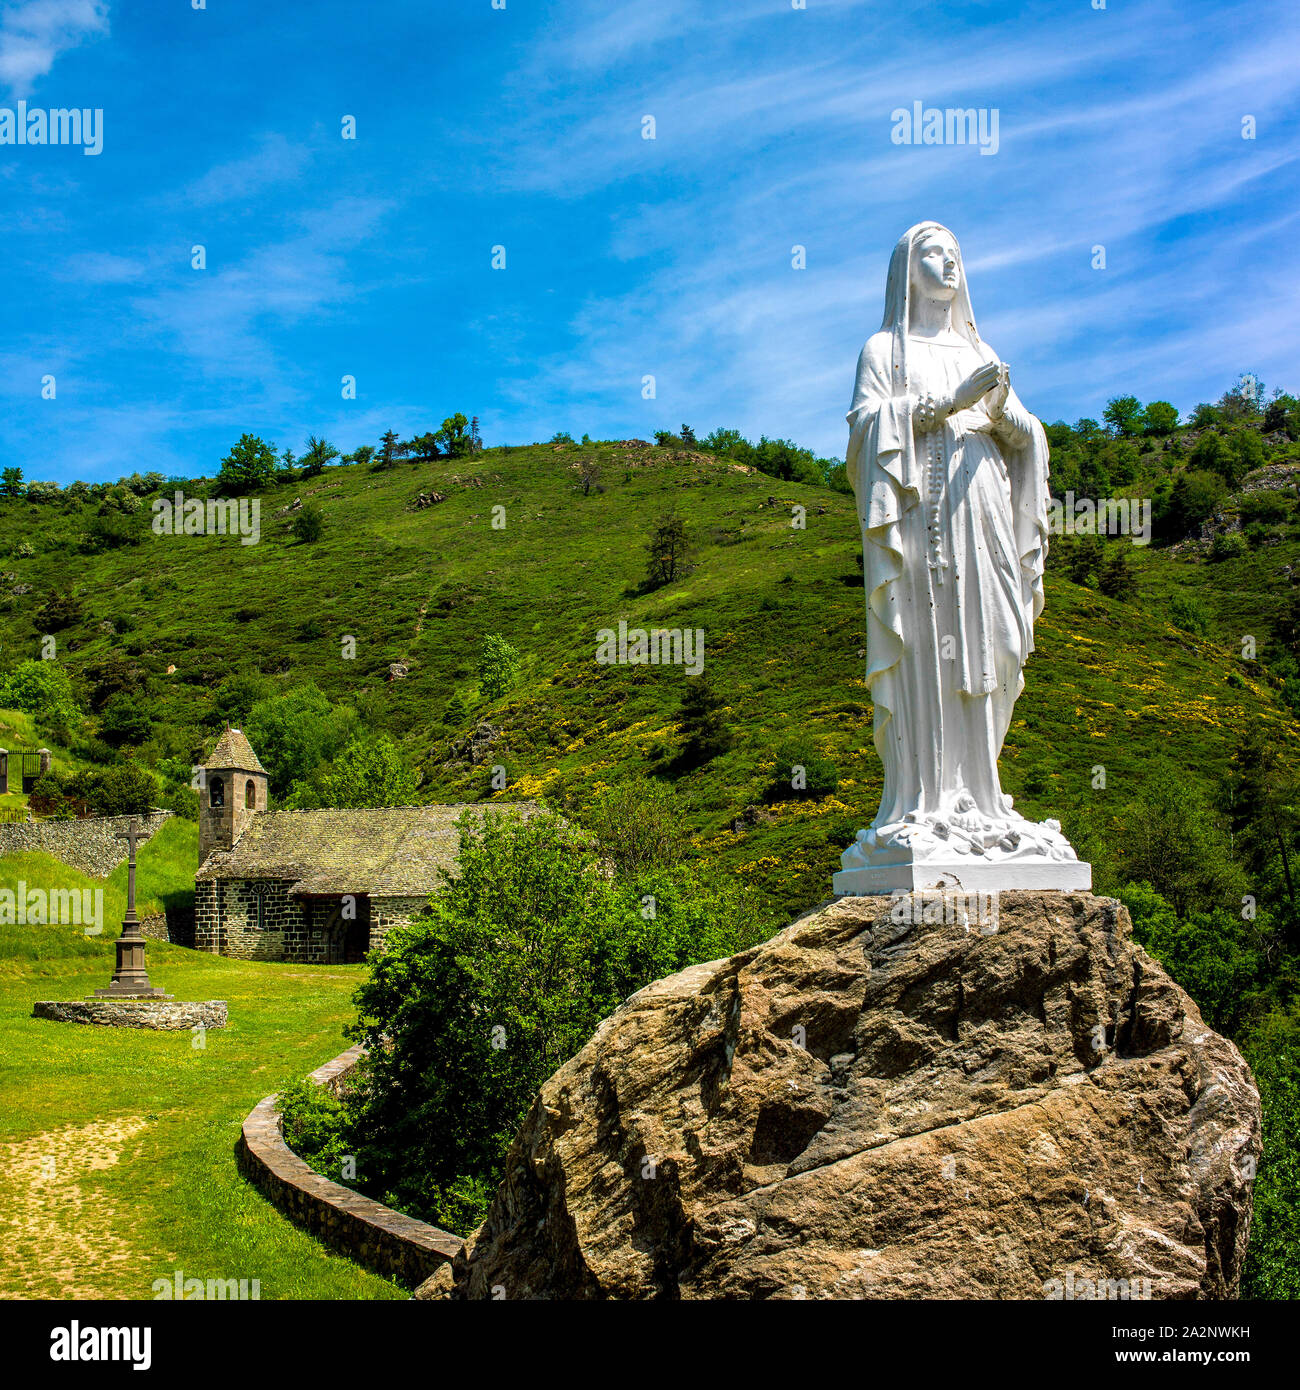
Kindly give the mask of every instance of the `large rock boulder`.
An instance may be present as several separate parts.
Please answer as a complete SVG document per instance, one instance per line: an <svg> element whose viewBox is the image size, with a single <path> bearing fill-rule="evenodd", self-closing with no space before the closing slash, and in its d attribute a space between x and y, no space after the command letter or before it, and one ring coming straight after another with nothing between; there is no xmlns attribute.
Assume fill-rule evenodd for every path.
<svg viewBox="0 0 1300 1390"><path fill-rule="evenodd" d="M505 1178L486 1219L459 1257L420 1287L418 1298L1219 1298L1236 1294L1248 1232L1260 1129L1259 1096L1237 1048L1205 1026L1192 1000L1132 941L1126 909L1089 893L1004 892L993 922L958 895L843 899L806 916L760 947L662 979L629 999L542 1088L509 1153Z"/></svg>

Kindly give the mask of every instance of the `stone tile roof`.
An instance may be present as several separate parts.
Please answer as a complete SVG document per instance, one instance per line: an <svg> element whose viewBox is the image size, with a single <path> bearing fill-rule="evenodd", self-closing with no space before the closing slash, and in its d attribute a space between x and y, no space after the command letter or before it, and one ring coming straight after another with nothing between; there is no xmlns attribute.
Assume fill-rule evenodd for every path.
<svg viewBox="0 0 1300 1390"><path fill-rule="evenodd" d="M212 754L204 765L206 769L234 769L265 774L265 770L245 735L237 729L226 728Z"/></svg>
<svg viewBox="0 0 1300 1390"><path fill-rule="evenodd" d="M460 844L454 821L465 811L481 814L484 810L517 809L527 818L540 810L535 802L481 803L387 808L291 810L257 813L230 851L214 851L200 867L196 879L290 879L293 892L299 895L361 893L377 896L416 896L429 894L443 886L438 870L453 870Z"/></svg>

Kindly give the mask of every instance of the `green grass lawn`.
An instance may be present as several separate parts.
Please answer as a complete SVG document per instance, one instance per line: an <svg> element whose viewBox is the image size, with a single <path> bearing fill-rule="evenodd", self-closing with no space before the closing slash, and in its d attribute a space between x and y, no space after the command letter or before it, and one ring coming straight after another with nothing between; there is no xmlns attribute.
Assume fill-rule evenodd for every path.
<svg viewBox="0 0 1300 1390"><path fill-rule="evenodd" d="M110 980L124 896L125 864L105 883L105 933L90 939L71 926L0 925L0 1297L151 1298L153 1281L183 1270L186 1277L259 1280L262 1298L404 1298L407 1291L330 1252L283 1217L237 1173L234 1151L243 1118L259 1099L344 1050L343 1026L352 1015L351 996L365 967L310 967L231 961L156 942L147 947L151 978L181 999L225 999L231 1024L206 1036L83 1026L32 1019L32 1003L41 998L79 999ZM141 909L171 892L191 825L172 822L140 854ZM83 887L97 884L42 854L0 859L0 885Z"/></svg>

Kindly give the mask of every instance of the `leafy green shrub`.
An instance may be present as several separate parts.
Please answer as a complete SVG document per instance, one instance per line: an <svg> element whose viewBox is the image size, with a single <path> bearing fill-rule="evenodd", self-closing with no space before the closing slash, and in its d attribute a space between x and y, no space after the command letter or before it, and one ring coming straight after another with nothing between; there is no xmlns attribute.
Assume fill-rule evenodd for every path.
<svg viewBox="0 0 1300 1390"><path fill-rule="evenodd" d="M67 670L57 661L26 660L18 664L0 679L0 707L25 711L50 725L71 724L80 717L79 703Z"/></svg>
<svg viewBox="0 0 1300 1390"><path fill-rule="evenodd" d="M680 861L686 846L681 824L681 799L671 786L652 778L622 782L604 793L592 806L583 819L621 871L634 873L647 869L668 867Z"/></svg>
<svg viewBox="0 0 1300 1390"><path fill-rule="evenodd" d="M518 651L498 634L488 634L481 640L477 668L481 692L486 699L493 700L503 695L513 682L518 670L520 659Z"/></svg>
<svg viewBox="0 0 1300 1390"><path fill-rule="evenodd" d="M33 787L28 801L35 813L54 818L91 814L110 816L144 814L158 805L160 797L159 785L155 777L145 769L129 762L64 775L55 768L40 777Z"/></svg>
<svg viewBox="0 0 1300 1390"><path fill-rule="evenodd" d="M1253 1192L1253 1217L1242 1286L1242 1297L1254 1299L1293 1300L1300 1298L1300 1269L1295 1255L1300 1246L1300 1024L1293 1007L1288 1013L1275 1011L1250 1028L1240 1045L1260 1091L1263 1117L1263 1148Z"/></svg>
<svg viewBox="0 0 1300 1390"><path fill-rule="evenodd" d="M291 524L291 532L300 543L314 543L320 539L325 527L324 513L316 502L307 502L298 513Z"/></svg>
<svg viewBox="0 0 1300 1390"><path fill-rule="evenodd" d="M1246 553L1247 547L1246 537L1238 533L1221 532L1214 536L1208 554L1209 560L1217 562L1240 557Z"/></svg>
<svg viewBox="0 0 1300 1390"><path fill-rule="evenodd" d="M1168 603L1168 618L1172 625L1190 633L1203 637L1208 635L1212 625L1212 616L1210 611L1202 601L1193 594L1177 590L1171 596Z"/></svg>
<svg viewBox="0 0 1300 1390"><path fill-rule="evenodd" d="M145 533L138 521L118 513L109 513L93 517L87 522L80 548L89 553L96 553L131 545L138 545L143 541Z"/></svg>
<svg viewBox="0 0 1300 1390"><path fill-rule="evenodd" d="M138 700L126 695L119 694L112 697L105 705L100 715L100 729L102 737L109 745L138 744L147 738L152 724L151 716Z"/></svg>
<svg viewBox="0 0 1300 1390"><path fill-rule="evenodd" d="M1171 904L1147 884L1128 884L1119 889L1119 896L1129 910L1133 922L1135 939L1164 965L1174 979L1195 999L1207 1024L1221 1032L1231 1032L1249 1007L1252 992L1264 963L1263 921L1247 922L1239 914L1222 908L1179 916Z"/></svg>
<svg viewBox="0 0 1300 1390"><path fill-rule="evenodd" d="M1269 524L1281 523L1287 519L1292 509L1291 501L1285 493L1275 490L1263 490L1243 495L1240 504L1240 516L1243 523L1259 522Z"/></svg>
<svg viewBox="0 0 1300 1390"><path fill-rule="evenodd" d="M84 617L84 603L69 589L52 591L34 615L38 628L45 633L57 632L81 623Z"/></svg>
<svg viewBox="0 0 1300 1390"><path fill-rule="evenodd" d="M838 788L840 776L839 767L810 743L797 743L782 748L777 755L775 770L764 792L764 800L771 801L819 799L832 793Z"/></svg>

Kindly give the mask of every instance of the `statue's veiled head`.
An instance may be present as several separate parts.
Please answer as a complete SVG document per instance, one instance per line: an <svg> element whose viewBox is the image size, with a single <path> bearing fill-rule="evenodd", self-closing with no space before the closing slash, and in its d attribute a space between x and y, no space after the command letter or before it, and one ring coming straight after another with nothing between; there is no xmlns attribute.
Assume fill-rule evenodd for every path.
<svg viewBox="0 0 1300 1390"><path fill-rule="evenodd" d="M887 280L882 331L894 334L893 371L895 389L900 391L906 388L907 335L910 318L910 304L914 297L951 304L952 329L978 349L979 344L959 242L949 229L934 221L925 221L912 226L898 241L891 256Z"/></svg>
<svg viewBox="0 0 1300 1390"><path fill-rule="evenodd" d="M960 249L955 238L947 229L932 224L912 240L909 262L909 287L913 295L930 300L951 302L962 284Z"/></svg>

